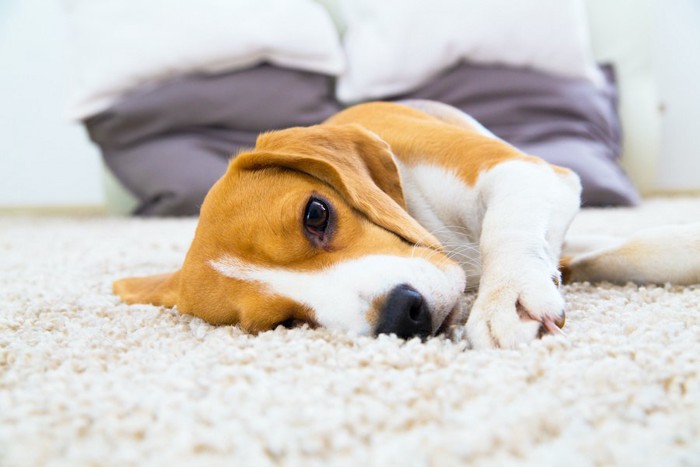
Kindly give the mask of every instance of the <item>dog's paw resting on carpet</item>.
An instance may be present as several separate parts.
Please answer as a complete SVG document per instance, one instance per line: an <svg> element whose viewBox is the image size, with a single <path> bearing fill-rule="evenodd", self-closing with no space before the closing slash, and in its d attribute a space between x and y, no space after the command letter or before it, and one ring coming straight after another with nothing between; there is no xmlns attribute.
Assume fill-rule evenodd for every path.
<svg viewBox="0 0 700 467"><path fill-rule="evenodd" d="M503 278L495 284L491 284L486 288L482 288L471 310L467 326L467 334L473 348L503 347L514 348L521 344L529 342L544 332L559 332L565 321L564 300L550 274L533 271L509 279Z"/></svg>
<svg viewBox="0 0 700 467"><path fill-rule="evenodd" d="M282 130L259 136L254 150L238 155L204 200L194 240L179 272L117 281L113 290L127 302L172 306L214 324L236 324L253 333L298 321L361 334L392 333L404 338L429 336L447 328L461 312L462 294L467 287L480 289L466 326L474 347L513 347L532 340L543 332L556 332L564 319L558 269L565 233L579 206L580 184L576 174L524 154L497 138L465 114L442 104L422 101L403 104L371 103L348 108L320 126ZM567 275L581 279L627 280L625 264L634 264L635 280L657 279L659 256L653 254L655 245L664 244L663 236L646 241L642 249L622 243L580 250L564 261ZM684 258L680 249L662 263L676 269L676 280L697 281L700 260ZM690 229L684 238L691 243L699 237Z"/></svg>

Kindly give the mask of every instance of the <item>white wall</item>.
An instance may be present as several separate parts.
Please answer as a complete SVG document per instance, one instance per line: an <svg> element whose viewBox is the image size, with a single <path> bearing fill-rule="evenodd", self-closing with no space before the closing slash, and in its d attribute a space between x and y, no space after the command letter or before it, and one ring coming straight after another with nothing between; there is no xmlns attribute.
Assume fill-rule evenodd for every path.
<svg viewBox="0 0 700 467"><path fill-rule="evenodd" d="M622 164L637 188L645 193L654 191L654 176L656 168L660 136L660 127L658 109L658 97L652 62L653 5L655 0L586 0L594 55L598 62L614 64L619 90L619 113L623 122L622 140Z"/></svg>
<svg viewBox="0 0 700 467"><path fill-rule="evenodd" d="M97 149L90 143L81 126L65 119L65 110L70 90L70 70L65 33L61 16L60 3L55 0L0 0L0 207L19 207L92 206L104 204L100 158Z"/></svg>
<svg viewBox="0 0 700 467"><path fill-rule="evenodd" d="M700 190L700 0L675 0L667 1L657 0L654 13L656 30L654 48L654 57L661 109L661 142L655 184L658 189L674 191L689 190Z"/></svg>

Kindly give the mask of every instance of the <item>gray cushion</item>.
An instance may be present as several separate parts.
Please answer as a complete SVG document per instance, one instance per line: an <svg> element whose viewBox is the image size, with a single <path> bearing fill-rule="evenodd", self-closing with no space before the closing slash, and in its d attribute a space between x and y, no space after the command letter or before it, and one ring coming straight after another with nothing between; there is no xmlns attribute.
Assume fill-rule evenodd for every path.
<svg viewBox="0 0 700 467"><path fill-rule="evenodd" d="M101 147L106 164L123 184L140 199L136 213L147 215L196 215L207 190L224 172L230 157L243 148L253 146L260 131L319 123L342 108L332 96L332 78L321 75L263 65L251 69L218 75L185 76L127 96L107 111L90 118L85 122L92 139ZM499 136L525 151L576 171L582 177L584 205L629 205L637 202L638 195L617 163L620 150L620 132L616 109L616 93L612 79L600 90L586 82L554 77L530 70L462 64L444 73L414 92L390 99L421 98L442 101L468 112Z"/></svg>
<svg viewBox="0 0 700 467"><path fill-rule="evenodd" d="M259 132L295 126L311 125L327 119L341 108L332 98L332 81L328 76L265 65L246 70L218 75L195 75L183 77L128 95L110 109L85 121L90 137L100 146L106 164L123 185L137 196L140 201L135 213L145 215L196 215L209 187L223 174L232 155L244 148L253 146Z"/></svg>

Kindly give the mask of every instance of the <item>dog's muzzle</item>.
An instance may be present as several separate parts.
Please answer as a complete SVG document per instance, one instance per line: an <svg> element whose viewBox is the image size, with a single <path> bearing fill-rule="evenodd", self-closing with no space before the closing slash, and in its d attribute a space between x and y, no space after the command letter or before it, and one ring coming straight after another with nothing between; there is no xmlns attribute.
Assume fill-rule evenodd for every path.
<svg viewBox="0 0 700 467"><path fill-rule="evenodd" d="M423 296L411 286L402 284L391 290L380 312L378 326L375 330L376 334L394 334L401 338L408 339L413 337L428 338L432 332L432 320L430 310Z"/></svg>

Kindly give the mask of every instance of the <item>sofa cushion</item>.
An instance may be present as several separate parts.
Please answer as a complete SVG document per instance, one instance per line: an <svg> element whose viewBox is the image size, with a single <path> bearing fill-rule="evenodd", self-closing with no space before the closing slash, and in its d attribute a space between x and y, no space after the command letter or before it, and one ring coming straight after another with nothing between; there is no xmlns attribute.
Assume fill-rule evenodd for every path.
<svg viewBox="0 0 700 467"><path fill-rule="evenodd" d="M332 77L265 65L251 69L216 75L188 75L127 95L108 110L86 120L90 136L100 146L107 165L122 183L140 199L137 212L147 215L197 214L207 190L224 172L230 157L242 149L253 146L259 133L275 129L319 123L343 108L332 96ZM637 194L617 163L620 140L619 124L615 110L615 87L611 80L599 88L584 80L572 80L530 70L464 63L446 71L412 92L386 97L390 99L418 98L431 99L451 104L471 114L497 135L525 151L576 171L582 177L584 205L628 205L637 202Z"/></svg>
<svg viewBox="0 0 700 467"><path fill-rule="evenodd" d="M219 73L243 69L265 62L291 68L327 74L338 74L344 66L344 59L337 31L330 16L322 6L311 0L266 0L244 1L201 0L194 2L175 2L168 0L71 0L66 2L66 17L77 68L75 88L77 92L71 110L72 117L82 119L106 109L127 93L144 86L156 85L165 80L190 73Z"/></svg>
<svg viewBox="0 0 700 467"><path fill-rule="evenodd" d="M501 0L338 0L345 28L343 43L347 64L338 81L337 96L341 101L349 103L370 99L380 99L388 95L409 91L431 79L443 70L465 60L475 63L498 64L536 69L564 77L583 79L595 84L603 83L593 58L585 7L583 0L533 0L523 1Z"/></svg>
<svg viewBox="0 0 700 467"><path fill-rule="evenodd" d="M261 65L250 69L215 75L190 75L164 82L158 86L129 94L107 110L84 121L91 139L100 146L106 164L121 183L140 200L136 212L143 215L196 215L207 191L225 171L230 158L242 149L253 146L260 132L289 127L310 125L323 121L341 109L332 96L332 80L328 76L267 65Z"/></svg>

